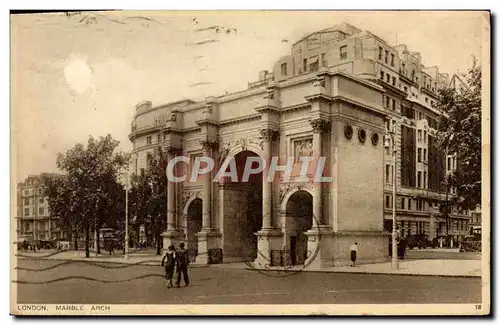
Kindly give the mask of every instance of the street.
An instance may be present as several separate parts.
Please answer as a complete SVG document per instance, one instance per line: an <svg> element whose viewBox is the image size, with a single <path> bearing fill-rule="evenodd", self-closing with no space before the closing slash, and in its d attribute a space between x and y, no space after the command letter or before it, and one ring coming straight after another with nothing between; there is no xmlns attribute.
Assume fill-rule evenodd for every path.
<svg viewBox="0 0 500 325"><path fill-rule="evenodd" d="M481 303L481 278L476 278L354 274L303 272L285 277L279 277L250 270L228 269L217 267L199 267L190 269L190 277L191 283L189 287L167 289L162 266L126 265L103 263L96 265L74 261L70 262L51 260L19 260L18 266L24 270L18 270L18 282L35 282L43 284L18 283L18 303L71 304L81 303L86 304L278 304L346 304L395 303L399 304L422 303ZM43 271L31 271L26 269L47 269Z"/></svg>
<svg viewBox="0 0 500 325"><path fill-rule="evenodd" d="M442 260L440 259L459 260L481 260L481 252L459 252L442 250L440 251L434 250L430 250L414 248L414 249L406 249L406 255L405 259L415 260L416 259L437 259Z"/></svg>

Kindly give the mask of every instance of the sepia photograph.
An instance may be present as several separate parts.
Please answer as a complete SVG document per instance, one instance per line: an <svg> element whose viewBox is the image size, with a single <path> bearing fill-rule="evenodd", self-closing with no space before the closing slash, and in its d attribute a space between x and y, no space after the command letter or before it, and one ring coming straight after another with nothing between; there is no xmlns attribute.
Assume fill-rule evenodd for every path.
<svg viewBox="0 0 500 325"><path fill-rule="evenodd" d="M10 314L21 316L48 315L80 316L145 315L481 315L490 314L490 87L491 15L489 11L231 11L105 10L99 11L10 12Z"/></svg>

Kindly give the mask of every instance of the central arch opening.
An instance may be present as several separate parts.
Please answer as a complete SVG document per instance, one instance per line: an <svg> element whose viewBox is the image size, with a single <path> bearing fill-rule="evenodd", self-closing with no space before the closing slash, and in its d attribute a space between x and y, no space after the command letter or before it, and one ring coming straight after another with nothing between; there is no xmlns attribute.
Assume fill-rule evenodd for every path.
<svg viewBox="0 0 500 325"><path fill-rule="evenodd" d="M285 227L288 238L291 263L293 265L304 264L308 256L307 243L308 240L305 232L311 229L313 222L312 217L313 219L312 209L313 205L312 200L312 196L309 192L302 190L297 190L288 200L286 206L286 220Z"/></svg>
<svg viewBox="0 0 500 325"><path fill-rule="evenodd" d="M238 177L238 181L234 182L229 178L224 179L224 207L225 211L224 216L224 258L230 261L253 261L257 256L257 236L254 234L262 228L262 172L254 175L250 175L248 182L243 183L242 178L246 162L249 157L259 157L255 152L249 151L243 151L234 156L236 164ZM257 167L257 163L254 163L253 168Z"/></svg>
<svg viewBox="0 0 500 325"><path fill-rule="evenodd" d="M187 248L190 258L194 259L197 255L197 239L196 234L201 231L202 227L202 200L199 198L195 198L189 205L187 211L187 229L186 233L187 239Z"/></svg>

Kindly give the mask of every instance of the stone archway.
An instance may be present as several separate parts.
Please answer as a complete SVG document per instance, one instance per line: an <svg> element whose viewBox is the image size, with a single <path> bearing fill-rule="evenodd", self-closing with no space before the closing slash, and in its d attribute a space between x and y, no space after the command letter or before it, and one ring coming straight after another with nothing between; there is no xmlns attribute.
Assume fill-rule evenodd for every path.
<svg viewBox="0 0 500 325"><path fill-rule="evenodd" d="M224 257L225 261L254 261L258 254L257 247L257 236L254 234L262 228L262 173L250 175L248 182L241 182L246 161L250 157L259 157L258 153L248 150L243 150L233 156L235 160L238 174L238 181L234 182L229 178L225 178L223 182L222 201L224 206L223 221L223 243Z"/></svg>
<svg viewBox="0 0 500 325"><path fill-rule="evenodd" d="M312 205L313 199L311 194L305 190L297 190L291 194L285 204L285 231L287 238L286 238L290 259L289 261L291 265L304 264L309 255L307 247L308 239L304 232L310 230L313 224L313 214Z"/></svg>

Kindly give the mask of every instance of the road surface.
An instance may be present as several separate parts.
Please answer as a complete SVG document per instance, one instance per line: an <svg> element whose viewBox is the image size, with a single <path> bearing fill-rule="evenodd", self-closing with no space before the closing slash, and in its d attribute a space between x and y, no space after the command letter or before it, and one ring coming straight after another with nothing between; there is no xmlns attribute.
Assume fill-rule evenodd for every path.
<svg viewBox="0 0 500 325"><path fill-rule="evenodd" d="M26 283L18 283L18 303L77 304L250 304L318 304L423 303L481 303L481 278L460 278L425 276L379 275L304 272L285 277L280 277L249 270L203 267L190 269L191 285L188 287L167 289L162 267L157 266L123 265L108 263L100 263L108 268L99 267L95 265L74 262L57 266L65 261L45 260L20 260L18 266L25 269L48 269L43 271L18 270L18 280ZM35 282L43 284L31 284L25 282ZM112 282L103 283L96 280Z"/></svg>

